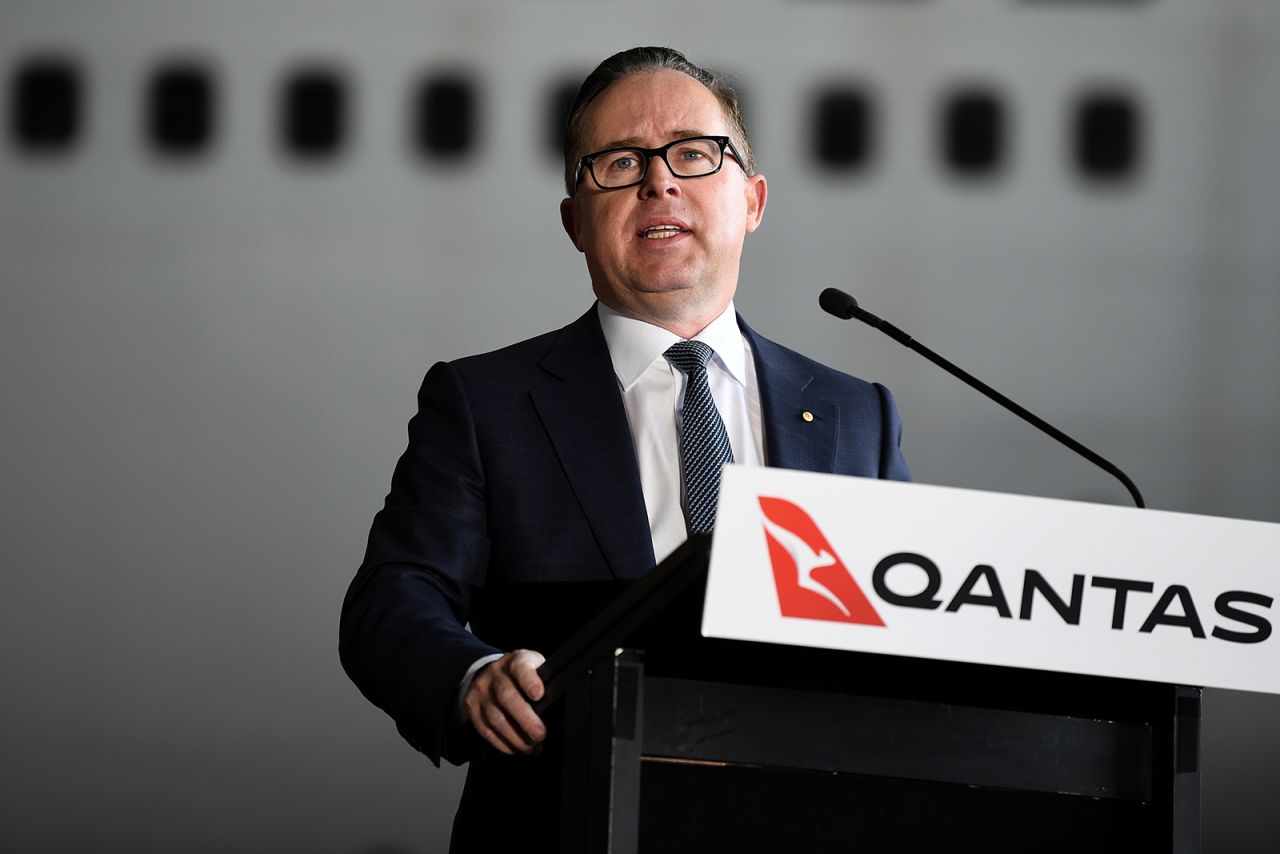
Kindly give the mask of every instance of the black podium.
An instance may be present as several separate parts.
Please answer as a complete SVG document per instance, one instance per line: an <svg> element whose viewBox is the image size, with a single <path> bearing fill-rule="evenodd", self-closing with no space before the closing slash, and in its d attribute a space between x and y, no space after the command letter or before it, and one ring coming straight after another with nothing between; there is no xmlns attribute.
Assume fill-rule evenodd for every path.
<svg viewBox="0 0 1280 854"><path fill-rule="evenodd" d="M710 541L694 538L605 608L550 657L542 670L548 693L539 708L562 704L564 790L560 837L564 852L700 852L811 851L1162 852L1199 852L1199 689L1167 684L703 638L698 634Z"/></svg>

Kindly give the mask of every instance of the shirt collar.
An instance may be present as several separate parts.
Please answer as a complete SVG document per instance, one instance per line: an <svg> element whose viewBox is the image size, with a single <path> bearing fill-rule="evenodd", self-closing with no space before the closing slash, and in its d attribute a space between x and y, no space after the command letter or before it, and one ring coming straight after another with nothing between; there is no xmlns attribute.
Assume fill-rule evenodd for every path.
<svg viewBox="0 0 1280 854"><path fill-rule="evenodd" d="M682 338L668 330L644 321L622 315L601 303L597 303L599 320L609 350L615 373L624 390L629 389L665 350ZM746 385L746 371L747 345L737 324L734 306L731 300L726 309L693 338L710 346L722 367L740 384Z"/></svg>

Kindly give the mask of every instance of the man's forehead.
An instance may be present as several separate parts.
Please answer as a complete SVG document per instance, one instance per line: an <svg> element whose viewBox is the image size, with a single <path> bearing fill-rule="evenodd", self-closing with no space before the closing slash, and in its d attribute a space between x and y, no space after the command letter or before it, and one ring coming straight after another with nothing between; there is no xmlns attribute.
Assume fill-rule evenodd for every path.
<svg viewBox="0 0 1280 854"><path fill-rule="evenodd" d="M664 69L659 71L631 75L616 82L602 92L584 113L583 138L590 150L662 143L681 137L726 134L727 128L722 106L711 90L695 79L681 72Z"/></svg>
<svg viewBox="0 0 1280 854"><path fill-rule="evenodd" d="M673 128L659 135L666 141L671 141L693 137L713 135L719 135L722 131L700 128ZM646 138L638 136L627 136L604 141L600 144L602 149L637 147L648 147Z"/></svg>

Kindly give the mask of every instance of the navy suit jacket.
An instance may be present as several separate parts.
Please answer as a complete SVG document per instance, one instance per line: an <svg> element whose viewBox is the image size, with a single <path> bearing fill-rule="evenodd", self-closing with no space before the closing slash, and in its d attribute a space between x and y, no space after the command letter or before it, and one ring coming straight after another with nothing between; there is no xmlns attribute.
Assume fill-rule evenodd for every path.
<svg viewBox="0 0 1280 854"><path fill-rule="evenodd" d="M539 614L520 614L521 592L539 584L637 579L653 567L654 558L638 468L623 403L595 306L565 328L496 351L431 367L422 384L406 450L398 462L384 507L374 518L365 558L343 602L339 650L346 671L364 694L393 718L404 738L433 760L465 761L478 739L456 721L456 692L468 666L481 656L523 647L539 649L555 632L539 632ZM738 318L756 360L767 465L867 477L908 479L908 470L900 452L900 421L889 390L828 368L756 334ZM473 765L467 786L470 794L478 769Z"/></svg>

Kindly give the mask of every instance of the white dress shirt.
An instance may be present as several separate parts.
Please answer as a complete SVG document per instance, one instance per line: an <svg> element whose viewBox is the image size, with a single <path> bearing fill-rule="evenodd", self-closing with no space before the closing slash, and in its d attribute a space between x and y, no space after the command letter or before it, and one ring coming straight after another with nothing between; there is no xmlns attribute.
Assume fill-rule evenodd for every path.
<svg viewBox="0 0 1280 854"><path fill-rule="evenodd" d="M686 377L666 360L663 352L682 338L665 329L618 313L600 303L597 310L621 392L635 450L656 561L660 562L687 538L688 532L682 507L683 491L679 443L679 422ZM710 389L728 434L736 464L764 464L762 415L754 361L748 343L737 325L733 302L695 337L715 351L707 367Z"/></svg>

